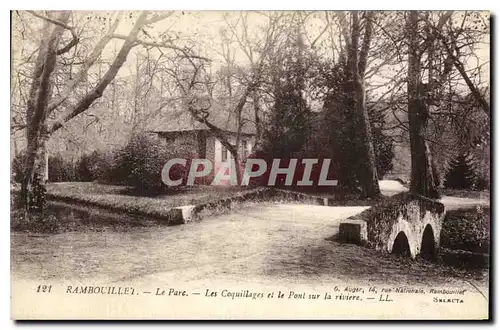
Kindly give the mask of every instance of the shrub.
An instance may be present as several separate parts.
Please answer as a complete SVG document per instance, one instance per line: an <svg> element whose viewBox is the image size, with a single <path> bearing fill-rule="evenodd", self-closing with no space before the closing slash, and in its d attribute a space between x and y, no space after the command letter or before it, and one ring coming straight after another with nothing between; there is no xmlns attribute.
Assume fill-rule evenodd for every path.
<svg viewBox="0 0 500 330"><path fill-rule="evenodd" d="M377 174L379 178L383 178L386 173L390 172L393 168L393 160L395 156L392 137L384 135L380 129L373 129L372 132L373 143L375 155Z"/></svg>
<svg viewBox="0 0 500 330"><path fill-rule="evenodd" d="M68 182L77 180L75 165L72 161L68 161L63 158L60 154L50 155L48 161L48 182Z"/></svg>
<svg viewBox="0 0 500 330"><path fill-rule="evenodd" d="M166 147L148 135L143 134L133 136L127 145L115 154L115 164L112 175L113 179L119 183L133 187L139 195L147 195L160 193L177 189L172 187L168 187L161 181L161 172L167 160L174 158L185 158L185 152L174 147ZM173 180L180 178L185 182L188 173L189 163L186 167L182 166L174 166L170 171L170 175Z"/></svg>
<svg viewBox="0 0 500 330"><path fill-rule="evenodd" d="M48 162L48 182L60 182L83 181L88 181L86 174L81 173L81 160L75 166L75 163L69 160L64 159L61 154L58 153L53 155L49 155ZM22 182L25 156L25 152L24 151L20 153L13 159L12 164L11 173L13 181L20 183Z"/></svg>
<svg viewBox="0 0 500 330"><path fill-rule="evenodd" d="M490 189L490 185L489 178L485 175L478 175L474 184L474 189L477 190L481 191Z"/></svg>
<svg viewBox="0 0 500 330"><path fill-rule="evenodd" d="M113 176L114 162L114 158L113 153L109 152L102 152L96 150L89 154L86 154L81 157L77 163L77 173L78 181L82 181L86 182L91 181L97 181L105 183L114 183L118 180Z"/></svg>
<svg viewBox="0 0 500 330"><path fill-rule="evenodd" d="M78 181L89 182L87 181L92 181L94 180L94 176L92 170L92 154L88 155L88 154L82 156L77 163L76 167L77 171Z"/></svg>
<svg viewBox="0 0 500 330"><path fill-rule="evenodd" d="M478 206L474 208L454 210L448 211L444 220L441 235L441 246L445 248L463 250L478 253L489 253L490 245L490 208L487 206Z"/></svg>
<svg viewBox="0 0 500 330"><path fill-rule="evenodd" d="M59 220L53 215L43 214L33 215L31 219L26 219L24 216L23 210L15 210L11 212L11 227L12 231L22 231L38 233L55 233L59 232L61 228L61 224Z"/></svg>
<svg viewBox="0 0 500 330"><path fill-rule="evenodd" d="M464 152L460 152L456 157L451 160L446 171L444 184L445 188L464 189L471 189L473 186L476 179L474 163L468 153Z"/></svg>
<svg viewBox="0 0 500 330"><path fill-rule="evenodd" d="M11 175L14 182L21 183L23 178L23 173L25 157L25 152L21 152L15 156L12 162L11 169Z"/></svg>

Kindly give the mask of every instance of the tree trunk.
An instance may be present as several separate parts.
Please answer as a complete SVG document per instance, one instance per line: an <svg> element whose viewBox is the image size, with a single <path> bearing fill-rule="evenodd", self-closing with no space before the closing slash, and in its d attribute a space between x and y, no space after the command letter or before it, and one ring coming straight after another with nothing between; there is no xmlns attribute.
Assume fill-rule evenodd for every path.
<svg viewBox="0 0 500 330"><path fill-rule="evenodd" d="M242 176L240 165L240 158L238 152L234 153L231 152L232 155L234 159L235 164L235 168L236 180L238 186L241 184Z"/></svg>
<svg viewBox="0 0 500 330"><path fill-rule="evenodd" d="M43 152L43 182L46 183L49 181L49 153L47 147L47 140L44 141Z"/></svg>
<svg viewBox="0 0 500 330"><path fill-rule="evenodd" d="M260 115L260 106L259 101L260 103L258 92L257 90L254 90L252 95L253 101L254 114L255 126L256 130L254 148L258 148L261 144L262 136L262 125Z"/></svg>
<svg viewBox="0 0 500 330"><path fill-rule="evenodd" d="M421 56L418 37L418 14L415 10L409 13L409 20L407 24L407 28L409 35L408 81L408 108L410 139L411 155L411 181L410 192L420 195L432 198L438 198L439 196L433 175L432 168L432 161L429 147L425 138L425 132L429 115L427 101L427 86L422 83L421 78Z"/></svg>
<svg viewBox="0 0 500 330"><path fill-rule="evenodd" d="M55 68L57 56L57 50L60 38L64 31L64 27L58 26L54 27L50 33L49 25L45 25L44 35L41 42L35 66L34 77L31 88L30 95L26 111L27 115L27 126L26 130L27 138L27 149L24 167L24 175L21 188L21 196L25 209L25 217L29 219L32 215L34 208L41 209L42 204L37 206L38 200L33 191L33 186L36 175L38 177L37 184L44 184L43 178L44 174L45 146L47 138L47 127L45 123L47 116L52 87L51 87L50 76ZM70 12L65 11L60 14L57 19L64 24L69 20Z"/></svg>
<svg viewBox="0 0 500 330"><path fill-rule="evenodd" d="M365 92L363 84L358 80L355 84L356 104L357 112L359 117L360 137L359 142L362 153L364 160L360 165L360 177L363 190L363 197L377 197L380 195L380 191L376 166L375 154L373 145L373 141L369 119L365 99Z"/></svg>
<svg viewBox="0 0 500 330"><path fill-rule="evenodd" d="M50 30L50 25L46 20L35 65L32 83L26 109L27 124L26 128L27 140L27 149L24 167L23 180L21 188L21 197L24 204L26 217L30 218L32 214L32 207L34 203L33 185L36 174L41 174L38 181L44 185L43 178L45 147L48 137L63 126L66 122L88 109L95 100L100 97L108 85L114 78L126 59L129 52L136 44L137 36L140 30L147 22L147 12L142 12L130 32L113 62L98 84L74 105L66 110L54 121L48 126L47 121L48 114L64 101L64 97L60 97L54 104L50 105L51 89L51 77L56 65L59 41L65 29L65 25L69 21L70 11L62 11L57 18L60 23ZM102 39L96 48L96 52L87 64L89 67L94 61L112 36L110 33ZM112 33L118 24L118 20L113 26ZM82 70L82 76L87 74L86 70Z"/></svg>
<svg viewBox="0 0 500 330"><path fill-rule="evenodd" d="M358 55L358 43L360 36L360 26L357 12L352 12L352 20L353 18L349 60L349 66L351 71L353 83L353 96L357 118L357 127L359 131L358 146L360 153L360 159L358 165L359 172L358 175L363 190L362 195L366 198L371 198L378 197L380 194L372 136L368 113L366 106L365 95L364 81L368 52L370 46L372 34L372 17L369 13L365 24L365 30L363 42L361 50Z"/></svg>

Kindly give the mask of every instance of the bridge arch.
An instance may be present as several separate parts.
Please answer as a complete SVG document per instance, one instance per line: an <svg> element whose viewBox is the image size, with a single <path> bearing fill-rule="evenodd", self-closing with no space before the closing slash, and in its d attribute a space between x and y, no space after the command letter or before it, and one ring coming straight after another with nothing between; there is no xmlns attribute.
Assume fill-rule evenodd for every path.
<svg viewBox="0 0 500 330"><path fill-rule="evenodd" d="M437 253L435 234L431 224L427 224L423 232L420 250L420 255L423 259L430 260L434 260L436 257L436 251Z"/></svg>
<svg viewBox="0 0 500 330"><path fill-rule="evenodd" d="M408 238L404 231L400 231L397 235L394 241L391 252L396 255L404 257L411 257L411 252L409 243Z"/></svg>
<svg viewBox="0 0 500 330"><path fill-rule="evenodd" d="M419 254L426 258L434 258L437 254L440 242L440 235L443 221L446 211L445 206L441 202L417 195L409 193L398 194L379 204L373 206L359 215L348 219L352 222L352 220L362 220L367 226L358 225L360 234L360 237L365 237L365 244L369 247L392 254L394 248L394 253L406 255L409 246L410 256L414 260Z"/></svg>

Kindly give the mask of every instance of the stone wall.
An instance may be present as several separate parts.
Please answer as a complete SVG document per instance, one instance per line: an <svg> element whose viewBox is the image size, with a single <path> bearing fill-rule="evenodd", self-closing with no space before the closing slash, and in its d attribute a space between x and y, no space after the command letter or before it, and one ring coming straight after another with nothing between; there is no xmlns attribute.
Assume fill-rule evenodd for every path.
<svg viewBox="0 0 500 330"><path fill-rule="evenodd" d="M366 221L367 239L366 244L370 247L383 251L391 253L393 249L394 242L399 233L403 232L407 238L411 257L415 258L420 252L424 230L430 224L434 238L434 247L438 249L442 224L445 214L445 208L443 204L437 201L420 196L414 195L407 193L402 193L391 197L391 198L352 218Z"/></svg>

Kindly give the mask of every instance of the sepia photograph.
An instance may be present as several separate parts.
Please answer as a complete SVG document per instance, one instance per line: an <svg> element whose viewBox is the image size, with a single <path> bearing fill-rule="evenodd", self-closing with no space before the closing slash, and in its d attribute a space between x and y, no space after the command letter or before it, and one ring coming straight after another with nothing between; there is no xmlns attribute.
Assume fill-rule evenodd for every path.
<svg viewBox="0 0 500 330"><path fill-rule="evenodd" d="M12 320L491 320L490 259L491 120L490 63L490 11L459 10L365 11L295 10L268 11L116 10L11 10L10 15L10 299Z"/></svg>

